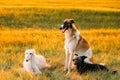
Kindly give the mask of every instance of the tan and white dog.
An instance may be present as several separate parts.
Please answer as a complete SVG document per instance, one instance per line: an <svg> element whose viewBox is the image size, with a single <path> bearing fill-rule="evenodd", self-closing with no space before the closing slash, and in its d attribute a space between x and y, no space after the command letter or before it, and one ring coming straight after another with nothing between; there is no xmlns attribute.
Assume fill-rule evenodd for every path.
<svg viewBox="0 0 120 80"><path fill-rule="evenodd" d="M93 63L89 60L92 58L92 52L90 47L87 41L82 37L80 33L75 26L74 22L75 21L71 19L68 19L64 20L64 22L59 29L62 30L63 33L65 33L65 45L64 46L66 53L65 68L63 69L68 70L67 73L67 74L71 72L72 65L72 61L75 54L77 54L79 56L87 56L87 57L84 61L88 63Z"/></svg>

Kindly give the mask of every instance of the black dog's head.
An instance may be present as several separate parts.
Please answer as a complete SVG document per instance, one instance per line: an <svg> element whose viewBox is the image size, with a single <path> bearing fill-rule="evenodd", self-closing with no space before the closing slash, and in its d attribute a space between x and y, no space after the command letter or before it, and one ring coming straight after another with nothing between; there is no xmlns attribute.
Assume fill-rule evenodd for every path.
<svg viewBox="0 0 120 80"><path fill-rule="evenodd" d="M72 19L68 19L64 20L64 22L59 29L62 30L63 33L70 28L72 29L72 25L74 22L74 20Z"/></svg>
<svg viewBox="0 0 120 80"><path fill-rule="evenodd" d="M74 65L79 65L77 64L82 65L84 63L84 59L88 57L85 56L78 56L80 57L75 57L77 58L73 59Z"/></svg>

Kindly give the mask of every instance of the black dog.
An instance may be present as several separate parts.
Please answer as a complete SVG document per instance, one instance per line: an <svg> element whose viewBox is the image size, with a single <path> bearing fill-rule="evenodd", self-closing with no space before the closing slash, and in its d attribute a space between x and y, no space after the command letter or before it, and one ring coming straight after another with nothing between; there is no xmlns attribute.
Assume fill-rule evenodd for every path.
<svg viewBox="0 0 120 80"><path fill-rule="evenodd" d="M73 60L75 66L76 64L78 72L80 72L80 74L84 73L88 71L95 71L102 70L109 71L107 67L103 65L97 64L93 64L87 63L83 60L88 57L85 56L79 56L81 57L77 57L74 59ZM113 73L114 73L114 72L113 71ZM115 73L116 73L116 72L115 71Z"/></svg>

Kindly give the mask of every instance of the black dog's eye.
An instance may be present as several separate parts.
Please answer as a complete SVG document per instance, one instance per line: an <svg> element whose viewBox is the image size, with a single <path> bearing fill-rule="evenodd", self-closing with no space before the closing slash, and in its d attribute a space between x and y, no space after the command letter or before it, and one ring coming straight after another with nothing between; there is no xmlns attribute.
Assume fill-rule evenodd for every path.
<svg viewBox="0 0 120 80"><path fill-rule="evenodd" d="M31 52L30 55L32 54Z"/></svg>
<svg viewBox="0 0 120 80"><path fill-rule="evenodd" d="M78 56L78 54L73 54L76 56Z"/></svg>

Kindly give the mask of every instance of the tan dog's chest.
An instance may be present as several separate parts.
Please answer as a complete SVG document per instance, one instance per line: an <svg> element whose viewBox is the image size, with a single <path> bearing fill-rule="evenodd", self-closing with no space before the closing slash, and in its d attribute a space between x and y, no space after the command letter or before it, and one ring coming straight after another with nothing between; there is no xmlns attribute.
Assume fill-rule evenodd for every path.
<svg viewBox="0 0 120 80"><path fill-rule="evenodd" d="M84 52L89 49L89 45L87 41L81 36L80 36L78 31L76 31L75 34L70 37L68 37L70 36L66 34L66 35L65 39L66 37L65 42L65 46L64 44L65 49L67 49L77 51Z"/></svg>

